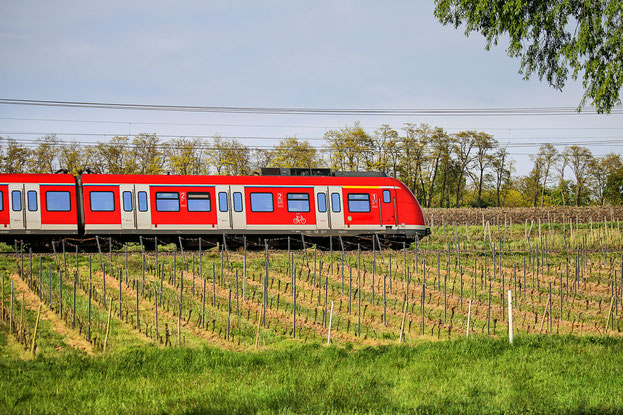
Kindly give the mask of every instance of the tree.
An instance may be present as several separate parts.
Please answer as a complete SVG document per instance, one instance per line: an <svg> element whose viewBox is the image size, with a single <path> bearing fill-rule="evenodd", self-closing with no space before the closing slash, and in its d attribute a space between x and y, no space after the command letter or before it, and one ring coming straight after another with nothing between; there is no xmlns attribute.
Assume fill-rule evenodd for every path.
<svg viewBox="0 0 623 415"><path fill-rule="evenodd" d="M430 133L432 131L431 127L426 124L421 124L419 127L411 123L407 123L403 129L406 132L398 151L399 155L398 163L399 177L412 191L416 196L420 200L427 206L426 188L423 177L423 167L426 161L426 148L428 144Z"/></svg>
<svg viewBox="0 0 623 415"><path fill-rule="evenodd" d="M279 143L272 151L272 155L269 164L270 167L275 167L292 168L296 167L301 168L311 168L319 166L319 162L317 150L306 141L300 141L294 137L290 137L282 140Z"/></svg>
<svg viewBox="0 0 623 415"><path fill-rule="evenodd" d="M32 173L55 173L59 167L58 160L60 152L60 148L62 144L56 135L47 135L37 140L37 145L31 152L28 164L28 171Z"/></svg>
<svg viewBox="0 0 623 415"><path fill-rule="evenodd" d="M328 141L331 157L331 166L334 170L357 171L361 169L371 168L373 151L373 141L369 134L360 126L359 122L355 122L351 128L347 126L339 130L330 130L325 133L324 138Z"/></svg>
<svg viewBox="0 0 623 415"><path fill-rule="evenodd" d="M558 171L559 183L559 189L563 206L566 205L565 195L567 188L566 184L564 179L565 171L568 165L568 157L565 152L561 152L558 158L557 163L555 163L556 170Z"/></svg>
<svg viewBox="0 0 623 415"><path fill-rule="evenodd" d="M477 178L472 172L471 174L477 182L477 207L482 207L482 191L484 180L484 173L486 169L490 167L493 160L491 153L498 145L498 143L493 136L483 132L479 132L474 136L476 152L473 160L478 172Z"/></svg>
<svg viewBox="0 0 623 415"><path fill-rule="evenodd" d="M472 163L473 159L472 151L475 145L475 141L476 131L463 131L456 134L456 138L453 145L453 150L457 160L458 174L456 193L456 207L459 207L460 197L464 183L463 179L466 173L468 166Z"/></svg>
<svg viewBox="0 0 623 415"><path fill-rule="evenodd" d="M566 148L565 151L569 164L574 174L576 182L576 191L575 196L576 202L576 206L579 206L583 200L584 192L589 176L590 169L593 157L591 151L585 147L572 145Z"/></svg>
<svg viewBox="0 0 623 415"><path fill-rule="evenodd" d="M250 166L251 156L249 148L234 139L229 140L221 138L220 136L214 136L213 145L209 158L212 164L215 168L218 175L241 175L250 174L251 170Z"/></svg>
<svg viewBox="0 0 623 415"><path fill-rule="evenodd" d="M88 166L92 171L111 174L132 174L136 172L137 167L130 146L129 138L126 136L116 136L106 143L99 142L92 150L88 156L89 161Z"/></svg>
<svg viewBox="0 0 623 415"><path fill-rule="evenodd" d="M383 124L379 129L375 130L373 145L374 145L374 155L373 170L380 171L387 174L390 169L391 151L394 149L399 138L398 132L390 127L388 124Z"/></svg>
<svg viewBox="0 0 623 415"><path fill-rule="evenodd" d="M161 142L159 137L155 134L151 134L141 133L134 138L132 142L133 149L132 151L134 159L137 165L137 173L151 175L162 174L166 163L166 158L164 149L166 146Z"/></svg>
<svg viewBox="0 0 623 415"><path fill-rule="evenodd" d="M614 106L620 103L620 90L623 84L623 2L614 0L541 0L519 1L493 0L435 0L435 16L444 25L450 24L457 28L464 23L466 36L475 31L481 33L486 38L486 49L497 44L500 37L509 37L508 56L521 58L520 71L526 80L535 72L542 81L544 77L551 86L559 90L563 88L569 75L575 80L581 72L585 91L578 109L585 105L589 98L599 113L609 113Z"/></svg>
<svg viewBox="0 0 623 415"><path fill-rule="evenodd" d="M511 180L512 164L512 160L508 157L509 155L506 148L499 148L493 156L492 159L491 166L495 176L496 199L498 208L501 206L501 197L503 190L506 188L506 184Z"/></svg>
<svg viewBox="0 0 623 415"><path fill-rule="evenodd" d="M552 144L544 144L539 149L538 153L530 156L534 163L529 179L529 188L534 208L536 206L540 195L542 207L544 204L544 200L545 192L550 175L551 170L555 163L558 157L558 152Z"/></svg>
<svg viewBox="0 0 623 415"><path fill-rule="evenodd" d="M452 162L451 151L453 144L453 138L441 128L437 127L431 136L431 152L433 156L437 161L441 176L441 183L437 183L440 187L440 200L439 207L442 207L445 200L448 208L449 206L449 196L448 185L451 179L453 164ZM431 197L433 188L436 183L433 179L429 193L429 198Z"/></svg>
<svg viewBox="0 0 623 415"><path fill-rule="evenodd" d="M86 164L85 153L80 144L74 141L74 142L67 143L60 148L59 163L60 168L65 169L71 174L77 175L86 168Z"/></svg>
<svg viewBox="0 0 623 415"><path fill-rule="evenodd" d="M599 202L602 206L607 201L613 204L620 204L623 200L623 160L620 155L614 153L610 153L602 157L595 158L591 166L592 174L595 183L594 188Z"/></svg>
<svg viewBox="0 0 623 415"><path fill-rule="evenodd" d="M8 138L5 152L1 167L4 173L26 173L28 161L31 153L31 150L20 144L14 139Z"/></svg>
<svg viewBox="0 0 623 415"><path fill-rule="evenodd" d="M169 156L167 165L170 173L182 175L196 175L205 173L203 148L204 144L201 139L197 138L194 139L182 137L177 139L171 140L168 144L169 152Z"/></svg>

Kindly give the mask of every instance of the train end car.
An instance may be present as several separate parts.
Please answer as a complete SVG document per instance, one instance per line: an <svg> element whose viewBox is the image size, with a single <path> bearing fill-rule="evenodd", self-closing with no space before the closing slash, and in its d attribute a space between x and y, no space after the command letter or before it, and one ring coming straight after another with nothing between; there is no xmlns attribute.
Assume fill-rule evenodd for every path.
<svg viewBox="0 0 623 415"><path fill-rule="evenodd" d="M12 244L16 239L21 240L35 246L45 243L45 236L79 236L78 213L79 205L77 200L76 183L74 176L69 174L0 174L0 240Z"/></svg>

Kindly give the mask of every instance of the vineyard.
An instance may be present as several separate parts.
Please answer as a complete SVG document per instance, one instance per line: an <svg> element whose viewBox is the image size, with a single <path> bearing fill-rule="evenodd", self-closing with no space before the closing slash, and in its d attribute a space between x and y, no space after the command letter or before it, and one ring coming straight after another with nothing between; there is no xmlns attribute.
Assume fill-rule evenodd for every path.
<svg viewBox="0 0 623 415"><path fill-rule="evenodd" d="M1 290L0 365L8 375L0 384L0 407L9 412L184 412L188 410L232 412L302 412L351 410L449 412L522 412L539 408L534 412L607 411L623 407L619 394L621 334L623 327L623 237L618 216L599 221L512 220L498 221L485 218L484 226L444 220L434 226L430 237L393 250L386 248L392 241L376 235L370 250L338 238L320 243L290 237L291 250L277 250L228 235L219 244L181 238L178 244L156 246L154 238L112 248L101 238L99 251L87 250L69 240L58 240L52 253L32 253L20 243L4 247L0 261ZM86 398L95 384L102 387L102 398L92 401ZM442 366L464 378L449 377ZM212 386L201 389L199 377ZM291 394L306 396L306 400L291 399ZM430 376L440 389L431 390ZM403 368L390 374L385 371L393 367ZM49 395L50 387L64 392ZM138 379L129 386L125 378ZM387 387L397 400L389 399ZM248 397L242 403L238 392Z"/></svg>
<svg viewBox="0 0 623 415"><path fill-rule="evenodd" d="M335 237L330 246L317 246L306 241L306 249L277 251L244 243L250 249L228 250L226 237L222 243L190 251L184 247L200 241L180 239L179 245L153 247L154 239L143 238L142 243L88 254L66 241L56 242L54 254L31 254L16 244L14 253L6 253L2 265L2 318L24 355L73 347L92 354L151 342L167 348L174 346L197 347L208 344L239 351L264 347L290 339L301 342L325 342L376 345L473 336L508 336L509 303L513 309L514 335L535 333L620 336L623 307L623 237L618 219L604 222L582 223L532 222L478 226L445 224L434 227L432 236L398 250L382 249L387 241L381 236L374 238L373 249L364 251Z"/></svg>

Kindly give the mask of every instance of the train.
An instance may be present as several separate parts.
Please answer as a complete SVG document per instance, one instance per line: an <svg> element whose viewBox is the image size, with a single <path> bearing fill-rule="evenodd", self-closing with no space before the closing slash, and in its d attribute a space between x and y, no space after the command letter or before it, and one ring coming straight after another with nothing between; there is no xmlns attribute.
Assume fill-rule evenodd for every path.
<svg viewBox="0 0 623 415"><path fill-rule="evenodd" d="M55 238L95 239L95 236L125 241L155 236L163 243L177 240L180 236L219 239L223 235L276 239L288 236L315 238L353 238L381 234L395 243L427 236L431 231L426 225L421 207L412 192L400 180L373 172L333 172L327 169L281 169L262 169L261 173L247 176L93 174L0 174L0 241L12 243L17 239L35 248L41 248Z"/></svg>

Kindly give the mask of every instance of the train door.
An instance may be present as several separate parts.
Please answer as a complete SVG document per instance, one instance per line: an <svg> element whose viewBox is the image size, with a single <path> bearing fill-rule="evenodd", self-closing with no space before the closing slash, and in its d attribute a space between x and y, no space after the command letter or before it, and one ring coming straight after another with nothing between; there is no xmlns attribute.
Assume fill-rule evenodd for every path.
<svg viewBox="0 0 623 415"><path fill-rule="evenodd" d="M216 196L217 204L216 202L217 212L217 225L218 229L232 229L231 212L230 191L229 186L225 185L215 185Z"/></svg>
<svg viewBox="0 0 623 415"><path fill-rule="evenodd" d="M329 186L329 190L330 224L332 229L345 229L344 214L344 209L342 192L342 188L339 186Z"/></svg>
<svg viewBox="0 0 623 415"><path fill-rule="evenodd" d="M246 229L246 213L244 191L244 186L238 185L230 185L231 197L231 201L232 201L230 209L231 213L233 229L238 230L242 230Z"/></svg>
<svg viewBox="0 0 623 415"><path fill-rule="evenodd" d="M121 217L121 229L136 229L135 212L135 202L134 185L130 184L121 184L119 191L120 195Z"/></svg>
<svg viewBox="0 0 623 415"><path fill-rule="evenodd" d="M8 184L9 198L10 220L10 230L16 230L25 229L25 222L24 195L24 185L20 184Z"/></svg>
<svg viewBox="0 0 623 415"><path fill-rule="evenodd" d="M328 197L328 186L317 186L314 188L316 211L316 221L317 229L322 230L327 230L331 228L330 223L330 219Z"/></svg>
<svg viewBox="0 0 623 415"><path fill-rule="evenodd" d="M397 224L396 215L396 197L394 189L381 189L381 200L380 204L381 208L381 226L392 226Z"/></svg>
<svg viewBox="0 0 623 415"><path fill-rule="evenodd" d="M151 229L151 213L149 199L149 185L145 184L134 184L135 204L135 211L136 229Z"/></svg>
<svg viewBox="0 0 623 415"><path fill-rule="evenodd" d="M28 183L24 185L24 192L25 206L23 207L25 211L26 224L25 225L27 229L32 230L41 229L41 213L40 192L40 188L39 184Z"/></svg>

